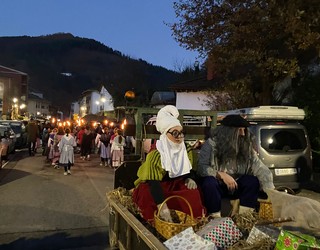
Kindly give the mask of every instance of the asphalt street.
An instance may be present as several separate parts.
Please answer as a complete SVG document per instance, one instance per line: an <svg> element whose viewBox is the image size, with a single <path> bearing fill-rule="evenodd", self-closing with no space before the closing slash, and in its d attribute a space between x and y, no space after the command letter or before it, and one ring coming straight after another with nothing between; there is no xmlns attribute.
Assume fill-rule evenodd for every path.
<svg viewBox="0 0 320 250"><path fill-rule="evenodd" d="M109 249L108 228L108 207L106 193L113 189L114 170L110 168L99 166L99 156L94 154L90 161L84 161L76 154L75 166L71 170L72 175L64 176L63 169L55 169L49 164L45 162L45 157L38 153L30 158L25 150L10 156L10 162L3 167L0 172L0 249L71 249Z"/></svg>

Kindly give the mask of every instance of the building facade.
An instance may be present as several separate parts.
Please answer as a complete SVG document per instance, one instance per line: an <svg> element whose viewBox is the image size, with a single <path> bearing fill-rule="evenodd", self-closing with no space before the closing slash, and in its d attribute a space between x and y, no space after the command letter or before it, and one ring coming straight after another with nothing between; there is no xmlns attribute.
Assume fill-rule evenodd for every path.
<svg viewBox="0 0 320 250"><path fill-rule="evenodd" d="M88 90L84 91L78 101L71 104L71 117L79 117L79 118L83 117L88 114L93 114L104 115L104 112L111 111L115 110L114 109L113 102L113 98L104 86L102 86L100 90L101 91L95 90Z"/></svg>
<svg viewBox="0 0 320 250"><path fill-rule="evenodd" d="M28 101L28 76L26 73L13 69L0 65L0 113L3 119L12 119L12 118L16 119L18 115L23 115L26 111L25 112L26 105Z"/></svg>
<svg viewBox="0 0 320 250"><path fill-rule="evenodd" d="M28 96L27 112L27 116L31 116L39 118L46 118L46 119L51 115L50 112L49 107L50 109L50 101L47 100L43 98L43 94L42 93L34 92L30 92Z"/></svg>

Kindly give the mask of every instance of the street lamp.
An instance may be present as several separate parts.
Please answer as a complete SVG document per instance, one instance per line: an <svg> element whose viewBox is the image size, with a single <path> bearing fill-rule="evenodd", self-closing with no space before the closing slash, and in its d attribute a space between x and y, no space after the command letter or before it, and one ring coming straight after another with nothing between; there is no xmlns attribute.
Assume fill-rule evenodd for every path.
<svg viewBox="0 0 320 250"><path fill-rule="evenodd" d="M126 105L124 106L127 106L128 101L133 101L131 100L135 99L135 92L134 92L130 90L125 92L125 97L124 95Z"/></svg>
<svg viewBox="0 0 320 250"><path fill-rule="evenodd" d="M11 117L12 120L17 120L18 118L18 110L19 108L18 103L18 99L14 97L13 100L12 108Z"/></svg>
<svg viewBox="0 0 320 250"><path fill-rule="evenodd" d="M86 115L86 106L82 106L80 109L81 111L81 115L82 117Z"/></svg>
<svg viewBox="0 0 320 250"><path fill-rule="evenodd" d="M26 107L26 104L22 103L19 107L19 109L20 109L23 116L25 116L25 112L23 111Z"/></svg>

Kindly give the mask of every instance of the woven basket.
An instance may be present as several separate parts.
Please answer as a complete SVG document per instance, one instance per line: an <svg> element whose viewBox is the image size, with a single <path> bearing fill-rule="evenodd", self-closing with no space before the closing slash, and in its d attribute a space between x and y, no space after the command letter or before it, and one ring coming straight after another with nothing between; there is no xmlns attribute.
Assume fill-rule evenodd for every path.
<svg viewBox="0 0 320 250"><path fill-rule="evenodd" d="M259 199L260 206L259 211L259 217L262 219L268 220L272 220L273 219L273 215L272 204L269 200L265 200Z"/></svg>
<svg viewBox="0 0 320 250"><path fill-rule="evenodd" d="M189 202L183 197L177 195L173 195L165 199L161 205L160 206L157 212L155 210L154 217L154 224L157 231L159 233L165 238L168 239L172 237L191 226L196 228L197 222L193 216L193 212ZM190 211L190 215L178 210L174 210L178 216L180 221L183 221L183 223L177 223L169 222L165 221L160 218L160 212L163 206L168 200L172 199L174 198L178 198L184 200L184 201L188 206Z"/></svg>

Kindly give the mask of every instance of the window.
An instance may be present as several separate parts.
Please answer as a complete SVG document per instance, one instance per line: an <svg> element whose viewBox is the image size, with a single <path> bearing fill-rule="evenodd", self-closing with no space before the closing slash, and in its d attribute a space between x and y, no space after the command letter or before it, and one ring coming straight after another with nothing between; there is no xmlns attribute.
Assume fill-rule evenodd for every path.
<svg viewBox="0 0 320 250"><path fill-rule="evenodd" d="M283 152L301 151L305 149L307 146L307 142L305 136L304 130L302 129L261 129L261 146L266 150L269 152L275 152L279 151Z"/></svg>

